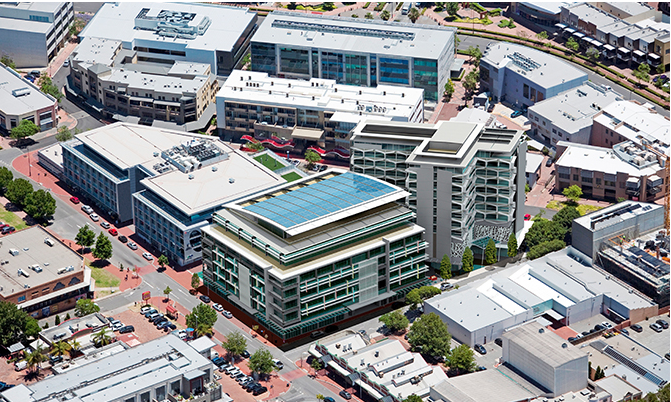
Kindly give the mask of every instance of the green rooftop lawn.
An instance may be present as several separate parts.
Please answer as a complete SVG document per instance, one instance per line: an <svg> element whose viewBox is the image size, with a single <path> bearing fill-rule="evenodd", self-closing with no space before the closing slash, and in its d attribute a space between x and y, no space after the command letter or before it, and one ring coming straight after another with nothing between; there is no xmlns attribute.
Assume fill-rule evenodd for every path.
<svg viewBox="0 0 671 402"><path fill-rule="evenodd" d="M0 205L0 219L3 223L15 227L16 231L26 228L28 225L18 216L14 213L5 209L4 206Z"/></svg>
<svg viewBox="0 0 671 402"><path fill-rule="evenodd" d="M287 182L291 182L300 179L301 177L298 173L294 172L290 172L282 176L282 178L286 180Z"/></svg>
<svg viewBox="0 0 671 402"><path fill-rule="evenodd" d="M265 154L255 157L254 159L258 162L262 164L269 169L273 171L277 170L286 166L270 156L266 154Z"/></svg>

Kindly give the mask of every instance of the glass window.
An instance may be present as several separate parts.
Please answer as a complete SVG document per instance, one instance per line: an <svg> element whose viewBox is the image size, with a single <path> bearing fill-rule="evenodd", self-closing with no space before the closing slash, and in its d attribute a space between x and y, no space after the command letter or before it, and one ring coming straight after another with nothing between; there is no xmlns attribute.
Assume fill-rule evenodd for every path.
<svg viewBox="0 0 671 402"><path fill-rule="evenodd" d="M528 99L529 97L529 86L526 84L524 84L523 87L523 96Z"/></svg>
<svg viewBox="0 0 671 402"><path fill-rule="evenodd" d="M322 52L321 66L322 74L321 78L328 79L333 79L340 83L343 82L343 55L338 53L328 52Z"/></svg>
<svg viewBox="0 0 671 402"><path fill-rule="evenodd" d="M435 60L414 59L413 78L413 87L422 88L425 90L425 99L434 101L438 100L437 81L437 64Z"/></svg>
<svg viewBox="0 0 671 402"><path fill-rule="evenodd" d="M180 392L180 381L178 380L173 382L172 382L170 386L170 390L173 395Z"/></svg>
<svg viewBox="0 0 671 402"><path fill-rule="evenodd" d="M164 400L166 397L166 387L164 386L160 386L155 389L156 400L160 401Z"/></svg>
<svg viewBox="0 0 671 402"><path fill-rule="evenodd" d="M345 55L345 83L352 85L358 85L367 86L368 64L367 56L363 55Z"/></svg>
<svg viewBox="0 0 671 402"><path fill-rule="evenodd" d="M280 48L280 72L285 73L309 74L309 50L285 48Z"/></svg>
<svg viewBox="0 0 671 402"><path fill-rule="evenodd" d="M392 83L409 85L409 64L408 60L385 58L381 57L379 60L379 78L378 80L381 84L385 82Z"/></svg>
<svg viewBox="0 0 671 402"><path fill-rule="evenodd" d="M252 57L252 70L265 72L271 75L276 75L276 65L275 44L257 43L252 43L251 49Z"/></svg>
<svg viewBox="0 0 671 402"><path fill-rule="evenodd" d="M148 391L146 392L141 394L140 397L140 402L149 402L150 400L150 391Z"/></svg>

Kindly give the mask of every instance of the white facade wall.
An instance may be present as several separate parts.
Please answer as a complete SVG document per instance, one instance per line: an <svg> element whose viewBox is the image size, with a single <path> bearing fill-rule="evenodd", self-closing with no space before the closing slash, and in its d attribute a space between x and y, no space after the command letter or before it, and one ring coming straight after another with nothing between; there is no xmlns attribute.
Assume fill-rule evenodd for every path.
<svg viewBox="0 0 671 402"><path fill-rule="evenodd" d="M503 354L502 359L551 392L552 395L560 395L555 392L555 369L550 365L516 342L514 338L503 337ZM585 370L587 367L587 362L585 362Z"/></svg>
<svg viewBox="0 0 671 402"><path fill-rule="evenodd" d="M588 355L587 353L581 358L570 361L554 369L554 395L561 395L568 392L581 390L587 387L588 379Z"/></svg>
<svg viewBox="0 0 671 402"><path fill-rule="evenodd" d="M0 26L0 52L4 55L9 56L14 62L18 68L43 67L48 64L48 57L46 37L46 33L29 32L10 29L5 29Z"/></svg>

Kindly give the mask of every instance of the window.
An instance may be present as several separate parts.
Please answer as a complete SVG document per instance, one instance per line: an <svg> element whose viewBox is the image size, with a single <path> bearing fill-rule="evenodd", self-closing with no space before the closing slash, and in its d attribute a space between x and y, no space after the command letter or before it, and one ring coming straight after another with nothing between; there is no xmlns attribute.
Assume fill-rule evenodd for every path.
<svg viewBox="0 0 671 402"><path fill-rule="evenodd" d="M591 183L593 182L592 178L586 177L582 177L582 182L587 183Z"/></svg>
<svg viewBox="0 0 671 402"><path fill-rule="evenodd" d="M17 300L18 303L23 302L26 300L26 296L24 294L23 296L19 296Z"/></svg>
<svg viewBox="0 0 671 402"><path fill-rule="evenodd" d="M553 127L552 132L553 134L557 134L556 128L555 130Z"/></svg>
<svg viewBox="0 0 671 402"><path fill-rule="evenodd" d="M170 386L170 390L172 394L179 393L180 391L180 381L178 380L173 382L172 382Z"/></svg>
<svg viewBox="0 0 671 402"><path fill-rule="evenodd" d="M601 185L601 181L603 181L599 178L594 179L596 180L596 185L599 186Z"/></svg>
<svg viewBox="0 0 671 402"><path fill-rule="evenodd" d="M146 392L141 394L140 397L140 402L150 402L150 391L148 391Z"/></svg>
<svg viewBox="0 0 671 402"><path fill-rule="evenodd" d="M524 98L530 99L529 98L529 86L526 84L524 84L523 87L523 94Z"/></svg>
<svg viewBox="0 0 671 402"><path fill-rule="evenodd" d="M573 176L573 181L579 181L579 175L575 174Z"/></svg>

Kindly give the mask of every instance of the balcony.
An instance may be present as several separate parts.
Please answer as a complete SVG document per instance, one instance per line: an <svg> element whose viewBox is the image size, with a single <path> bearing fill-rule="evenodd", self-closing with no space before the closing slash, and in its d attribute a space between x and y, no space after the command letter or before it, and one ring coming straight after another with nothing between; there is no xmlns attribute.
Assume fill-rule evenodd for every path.
<svg viewBox="0 0 671 402"><path fill-rule="evenodd" d="M286 125L274 124L262 122L255 121L253 126L255 134L265 133L270 132L274 134L279 137L284 137L290 139L295 126L291 125Z"/></svg>
<svg viewBox="0 0 671 402"><path fill-rule="evenodd" d="M193 402L207 402L216 401L221 399L222 393L221 384L215 382L211 382L206 384L203 390L198 389L185 396L182 394L171 395L169 393L164 401L175 402L182 402L186 401Z"/></svg>

